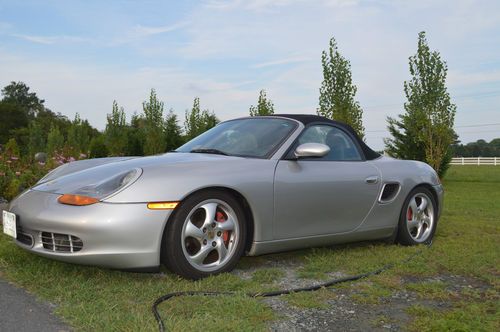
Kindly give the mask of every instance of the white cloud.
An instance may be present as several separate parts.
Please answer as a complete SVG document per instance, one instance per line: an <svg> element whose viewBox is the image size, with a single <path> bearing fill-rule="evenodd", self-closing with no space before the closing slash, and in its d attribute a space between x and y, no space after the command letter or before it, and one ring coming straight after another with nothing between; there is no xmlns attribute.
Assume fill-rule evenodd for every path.
<svg viewBox="0 0 500 332"><path fill-rule="evenodd" d="M335 7L346 7L355 6L359 4L359 1L357 0L324 0L324 4L328 6Z"/></svg>
<svg viewBox="0 0 500 332"><path fill-rule="evenodd" d="M448 74L448 80L449 86L458 88L463 87L468 87L476 85L484 84L489 83L500 83L500 68L495 70L485 71L465 72L458 70L450 70Z"/></svg>
<svg viewBox="0 0 500 332"><path fill-rule="evenodd" d="M162 26L148 26L138 25L134 27L133 32L133 33L135 37L140 37L153 35L165 33L174 31L185 27L189 25L189 22L180 22L172 25Z"/></svg>
<svg viewBox="0 0 500 332"><path fill-rule="evenodd" d="M10 35L17 38L18 38L35 43L47 45L50 45L58 43L71 42L71 43L78 42L89 42L91 39L74 36L67 36L63 35L59 36L41 36L35 35L15 34Z"/></svg>
<svg viewBox="0 0 500 332"><path fill-rule="evenodd" d="M239 8L242 9L256 11L258 12L267 11L307 1L308 0L243 0L209 0L204 3L206 8L214 9L219 10L231 10Z"/></svg>
<svg viewBox="0 0 500 332"><path fill-rule="evenodd" d="M142 40L149 37L173 32L184 28L190 25L190 21L182 21L171 25L153 26L148 26L139 24L134 26L127 32L119 37L114 39L110 44L112 46L116 46L134 42ZM150 50L149 52L154 54L159 52L156 50Z"/></svg>
<svg viewBox="0 0 500 332"><path fill-rule="evenodd" d="M298 56L294 57L292 57L284 58L266 62L258 63L251 66L253 68L263 68L273 66L289 64L295 63L304 62L312 60L310 57Z"/></svg>

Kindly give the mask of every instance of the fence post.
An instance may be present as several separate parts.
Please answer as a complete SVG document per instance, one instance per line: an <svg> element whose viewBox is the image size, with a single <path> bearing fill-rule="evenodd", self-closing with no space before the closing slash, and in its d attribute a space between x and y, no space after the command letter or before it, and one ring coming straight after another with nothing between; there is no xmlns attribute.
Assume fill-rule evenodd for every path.
<svg viewBox="0 0 500 332"><path fill-rule="evenodd" d="M464 157L460 158L462 159L461 162L462 165L464 165Z"/></svg>
<svg viewBox="0 0 500 332"><path fill-rule="evenodd" d="M497 157L494 157L494 166L497 166Z"/></svg>

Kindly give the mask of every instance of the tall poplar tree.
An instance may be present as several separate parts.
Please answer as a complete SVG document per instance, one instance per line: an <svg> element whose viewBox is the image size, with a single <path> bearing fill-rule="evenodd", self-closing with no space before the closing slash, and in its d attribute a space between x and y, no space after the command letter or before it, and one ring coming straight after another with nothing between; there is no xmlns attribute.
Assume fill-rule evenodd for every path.
<svg viewBox="0 0 500 332"><path fill-rule="evenodd" d="M334 120L343 122L351 126L358 134L362 139L364 136L364 128L362 122L362 118L363 112L359 104L355 99L357 88L352 82L351 66L349 61L339 53L335 39L331 38L328 51L322 51L323 81L320 90L319 105L318 114Z"/></svg>
<svg viewBox="0 0 500 332"><path fill-rule="evenodd" d="M165 152L165 146L164 121L163 117L164 103L159 100L154 89L151 89L150 96L148 101L143 102L144 120L144 155L151 155Z"/></svg>
<svg viewBox="0 0 500 332"><path fill-rule="evenodd" d="M52 124L48 134L47 141L47 154L52 155L56 152L60 152L64 145L64 137L57 126L53 124Z"/></svg>
<svg viewBox="0 0 500 332"><path fill-rule="evenodd" d="M184 125L185 129L186 139L190 140L191 139L199 135L218 124L219 122L218 118L216 117L214 113L207 110L201 110L199 98L197 96L194 100L192 109L187 111L186 112Z"/></svg>
<svg viewBox="0 0 500 332"><path fill-rule="evenodd" d="M88 127L89 129L89 123L85 120L81 120L79 113L75 113L75 117L70 126L68 130L67 136L66 147L66 152L73 156L77 157L81 152L87 153L88 148L91 137L90 138Z"/></svg>
<svg viewBox="0 0 500 332"><path fill-rule="evenodd" d="M270 115L274 114L274 106L271 100L267 98L266 92L263 88L259 94L259 96L257 106L251 105L249 110L250 116L261 116Z"/></svg>
<svg viewBox="0 0 500 332"><path fill-rule="evenodd" d="M125 149L127 144L127 127L125 113L123 107L119 107L117 102L113 100L112 110L111 114L107 114L107 122L105 132L105 142L109 152L113 156L120 156L126 153Z"/></svg>
<svg viewBox="0 0 500 332"><path fill-rule="evenodd" d="M404 82L404 90L407 100L404 106L405 112L396 118L388 117L388 129L392 137L385 140L386 149L389 154L398 158L411 159L425 161L435 169L441 178L448 168L452 153L452 145L455 141L456 135L453 129L456 110L456 105L452 103L446 86L447 68L446 62L442 60L439 52L430 50L426 39L425 32L420 32L418 38L418 46L417 53L409 58L410 80Z"/></svg>

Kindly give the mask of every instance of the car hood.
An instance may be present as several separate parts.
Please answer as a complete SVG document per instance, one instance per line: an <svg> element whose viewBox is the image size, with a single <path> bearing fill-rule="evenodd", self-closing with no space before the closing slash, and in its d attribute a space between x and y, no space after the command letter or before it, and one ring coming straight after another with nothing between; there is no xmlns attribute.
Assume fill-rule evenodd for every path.
<svg viewBox="0 0 500 332"><path fill-rule="evenodd" d="M153 172L157 174L159 170L163 173L167 174L170 167L175 166L183 168L196 169L197 165L204 165L226 161L241 160L245 158L210 154L190 153L169 153L161 155L144 157L102 158L74 162L64 165L50 173L31 189L36 191L40 191L61 194L71 193L83 187L100 183L117 175L117 174L135 169L141 169L143 173Z"/></svg>

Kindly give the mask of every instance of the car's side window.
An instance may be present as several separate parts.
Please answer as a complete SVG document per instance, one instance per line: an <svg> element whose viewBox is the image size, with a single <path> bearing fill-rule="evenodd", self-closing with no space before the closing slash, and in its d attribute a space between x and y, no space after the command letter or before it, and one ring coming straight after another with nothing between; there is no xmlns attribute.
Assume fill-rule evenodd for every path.
<svg viewBox="0 0 500 332"><path fill-rule="evenodd" d="M298 141L299 144L308 143L319 143L324 144L330 147L330 152L325 156L321 158L315 158L310 160L344 161L358 161L362 159L357 147L351 138L342 130L333 126L323 125L313 125L305 129Z"/></svg>

